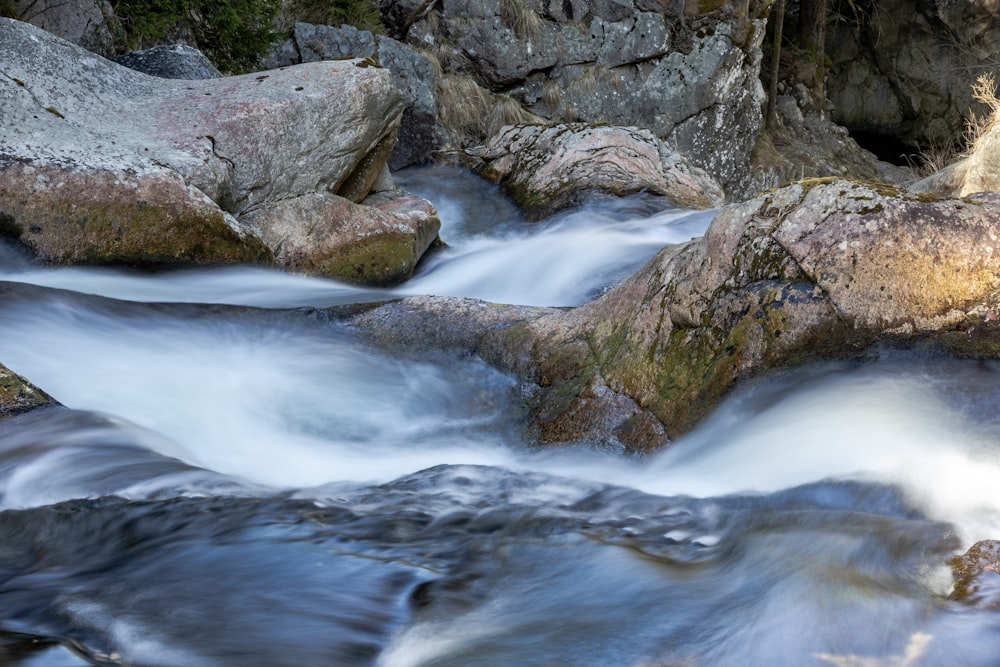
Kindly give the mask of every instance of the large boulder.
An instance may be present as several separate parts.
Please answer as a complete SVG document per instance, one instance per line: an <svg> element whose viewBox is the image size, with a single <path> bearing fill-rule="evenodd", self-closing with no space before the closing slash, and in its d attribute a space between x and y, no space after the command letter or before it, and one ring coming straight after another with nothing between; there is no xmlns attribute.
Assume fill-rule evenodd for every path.
<svg viewBox="0 0 1000 667"><path fill-rule="evenodd" d="M278 248L264 244L243 221L244 216L287 199L318 193L360 204L383 174L402 111L402 102L388 71L359 60L307 64L262 74L193 81L154 78L110 62L25 23L1 19L0 42L5 75L0 81L0 233L24 244L45 260L56 262L154 265L208 262L270 261ZM298 224L311 228L342 224L323 216L331 210L325 207L303 212Z"/></svg>
<svg viewBox="0 0 1000 667"><path fill-rule="evenodd" d="M267 67L282 67L299 63L352 58L370 58L389 70L403 97L403 109L396 145L389 157L389 164L393 170L428 160L440 144L437 123L437 103L436 98L437 74L428 58L394 39L345 25L341 27L297 23L293 28L289 39L275 49L267 61Z"/></svg>
<svg viewBox="0 0 1000 667"><path fill-rule="evenodd" d="M404 39L436 56L445 74L467 74L495 92L508 93L538 116L557 121L580 121L646 128L708 171L729 192L740 192L755 139L762 125L763 91L759 82L760 46L771 0L667 3L647 0L583 1L550 2L541 0L444 0L429 10L414 6L402 23L389 16L397 32L411 20Z"/></svg>
<svg viewBox="0 0 1000 667"><path fill-rule="evenodd" d="M498 183L528 214L541 218L572 205L593 194L621 196L646 191L663 196L672 206L704 209L723 205L724 195L721 188L704 170L692 165L648 131L635 128L578 124L561 124L552 126L524 125L504 127L486 146L463 151L462 160L481 175Z"/></svg>
<svg viewBox="0 0 1000 667"><path fill-rule="evenodd" d="M76 0L69 2L62 0L10 0L14 9L13 16L23 21L31 23L50 33L98 53L109 52L115 41L107 19L114 11L109 0Z"/></svg>
<svg viewBox="0 0 1000 667"><path fill-rule="evenodd" d="M828 22L826 48L831 64L827 71L827 94L833 106L834 120L854 131L895 137L913 146L927 147L957 143L962 137L968 112L974 106L971 87L981 73L994 71L1000 54L1000 17L992 4L978 0L951 0L945 3L934 0L885 0L870 6L859 3L856 8L857 14L850 13L841 20Z"/></svg>
<svg viewBox="0 0 1000 667"><path fill-rule="evenodd" d="M736 382L768 369L819 357L841 357L860 354L876 341L926 345L953 353L1000 357L1000 195L965 201L914 195L887 185L814 178L723 208L704 237L663 250L632 278L599 299L573 310L503 311L481 325L477 335L467 332L451 341L540 386L532 411L541 441L592 440L636 451L623 435L661 444L695 425ZM434 319L435 340L450 341L440 330L446 327L448 300L426 300L390 304L356 318L360 326L383 328L379 340L413 339L422 322ZM597 410L587 424L579 419L585 410Z"/></svg>

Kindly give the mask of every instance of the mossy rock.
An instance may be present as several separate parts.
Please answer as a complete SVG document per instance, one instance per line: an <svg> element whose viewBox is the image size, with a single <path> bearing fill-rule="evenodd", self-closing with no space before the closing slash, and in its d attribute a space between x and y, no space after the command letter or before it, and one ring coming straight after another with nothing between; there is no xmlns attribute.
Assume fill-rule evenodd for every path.
<svg viewBox="0 0 1000 667"><path fill-rule="evenodd" d="M0 364L0 420L36 409L44 407L55 406L59 404L51 397L24 378L11 371L4 366Z"/></svg>
<svg viewBox="0 0 1000 667"><path fill-rule="evenodd" d="M140 175L107 171L79 171L53 166L45 168L16 164L0 171L0 234L30 249L42 260L53 264L116 265L155 268L195 264L272 263L272 255L259 239L249 234L241 235L230 225L221 209L201 194L185 185L177 175L168 173ZM37 191L36 179L43 177L59 183L60 187Z"/></svg>

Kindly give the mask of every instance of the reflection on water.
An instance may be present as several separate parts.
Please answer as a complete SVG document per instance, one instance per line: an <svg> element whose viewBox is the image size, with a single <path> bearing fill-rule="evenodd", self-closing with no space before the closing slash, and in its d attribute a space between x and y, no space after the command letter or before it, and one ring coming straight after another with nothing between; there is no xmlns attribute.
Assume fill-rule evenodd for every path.
<svg viewBox="0 0 1000 667"><path fill-rule="evenodd" d="M446 355L401 360L374 350L354 331L307 310L267 310L219 304L289 307L358 301L387 295L314 279L246 268L159 274L36 267L8 247L1 258L0 307L0 362L30 378L66 405L3 422L0 434L0 665L381 665L385 667L495 665L994 665L998 614L947 601L950 557L979 538L999 537L1000 365L884 350L865 363L826 363L772 374L739 387L697 429L654 457L630 461L584 448L537 451L525 437L520 384L475 359ZM538 225L520 220L488 184L464 185L457 175L432 171L405 184L438 199L451 249L429 260L416 279L395 292L494 293L502 301L578 303L645 261L663 243L688 240L712 215L658 211L647 198L597 204Z"/></svg>

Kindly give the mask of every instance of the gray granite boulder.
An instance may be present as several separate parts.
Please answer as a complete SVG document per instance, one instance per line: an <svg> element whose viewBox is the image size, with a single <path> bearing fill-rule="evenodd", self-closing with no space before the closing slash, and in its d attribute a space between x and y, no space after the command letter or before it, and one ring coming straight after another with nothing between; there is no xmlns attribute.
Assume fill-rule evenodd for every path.
<svg viewBox="0 0 1000 667"><path fill-rule="evenodd" d="M389 165L393 170L428 160L440 143L437 125L437 75L429 59L396 40L349 26L336 27L298 23L294 26L289 40L277 47L266 62L268 67L281 67L299 63L352 58L371 58L392 73L394 82L402 94L403 106L396 145L389 157Z"/></svg>
<svg viewBox="0 0 1000 667"><path fill-rule="evenodd" d="M690 164L646 129L578 124L561 124L552 126L524 125L504 127L486 146L465 151L462 159L481 175L500 184L524 210L534 217L545 217L596 194L619 196L645 191L663 196L672 206L703 209L721 206L724 202L723 190L705 171Z"/></svg>
<svg viewBox="0 0 1000 667"><path fill-rule="evenodd" d="M25 23L2 19L0 28L0 231L51 262L156 265L257 261L271 262L278 248L267 246L243 220L244 216L284 200L317 193L359 203L366 199L385 168L402 112L402 102L388 71L361 60L313 63L260 74L193 81L154 78L110 62ZM343 222L314 215L309 224L338 226Z"/></svg>

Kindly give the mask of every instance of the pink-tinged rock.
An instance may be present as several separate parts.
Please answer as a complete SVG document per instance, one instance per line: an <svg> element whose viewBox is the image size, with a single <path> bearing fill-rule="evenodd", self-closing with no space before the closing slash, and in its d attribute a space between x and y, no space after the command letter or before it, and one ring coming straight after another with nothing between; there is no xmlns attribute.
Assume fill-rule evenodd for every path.
<svg viewBox="0 0 1000 667"><path fill-rule="evenodd" d="M409 253L421 254L430 241L415 242L384 221L384 215L369 207L329 209L329 196L358 204L367 198L385 167L402 114L402 100L390 73L365 60L311 63L258 74L197 81L159 79L122 67L25 23L0 18L0 233L17 239L47 261L65 263L117 263L147 265L200 262L268 262L296 258L289 268L377 283L406 273L395 259ZM289 200L297 200L294 210L306 221L328 219L320 256L308 259L305 245L293 254L256 236L244 219ZM349 268L337 266L327 246L334 229L352 230L338 248L359 248L365 258L336 254ZM391 253L393 265L379 266L369 247L381 233L380 248L403 243ZM342 213L350 219L330 218Z"/></svg>
<svg viewBox="0 0 1000 667"><path fill-rule="evenodd" d="M720 206L724 200L722 189L705 171L690 164L646 129L578 124L552 126L519 125L505 127L484 147L467 151L477 172L501 185L519 204L536 217L543 217L596 194L620 196L646 191L663 196L673 206L702 209Z"/></svg>
<svg viewBox="0 0 1000 667"><path fill-rule="evenodd" d="M424 200L414 196L402 195L375 206L358 204L329 193L311 193L256 209L245 216L245 220L268 246L275 248L278 261L291 270L327 276L346 281L385 286L400 283L411 275L419 259L437 237L440 223L435 210Z"/></svg>

